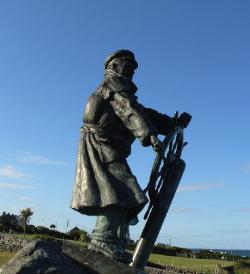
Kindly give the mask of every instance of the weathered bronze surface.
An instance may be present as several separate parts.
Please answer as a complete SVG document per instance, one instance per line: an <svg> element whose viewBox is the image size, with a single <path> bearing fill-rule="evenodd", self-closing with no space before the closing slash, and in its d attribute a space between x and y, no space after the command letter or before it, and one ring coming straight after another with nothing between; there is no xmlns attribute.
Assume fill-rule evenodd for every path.
<svg viewBox="0 0 250 274"><path fill-rule="evenodd" d="M77 157L76 177L71 206L75 210L83 214L97 216L96 226L91 235L90 249L100 252L119 261L129 262L131 258L125 251L126 243L126 234L129 221L135 217L144 207L148 200L131 171L127 163L127 158L130 154L132 144L137 137L143 146L151 146L156 152L160 152L162 148L162 142L157 138L158 134L166 135L170 132L175 123L172 118L166 115L145 107L138 102L136 94L137 88L132 80L134 72L138 65L132 52L127 50L119 50L108 57L105 62L105 76L103 81L94 93L90 95L85 109L81 131ZM186 127L192 118L189 114L183 113L178 120L179 125Z"/></svg>

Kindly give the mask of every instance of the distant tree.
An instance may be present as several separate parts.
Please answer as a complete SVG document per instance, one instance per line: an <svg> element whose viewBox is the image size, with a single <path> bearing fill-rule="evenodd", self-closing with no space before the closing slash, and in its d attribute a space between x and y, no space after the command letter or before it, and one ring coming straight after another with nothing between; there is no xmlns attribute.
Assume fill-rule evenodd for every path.
<svg viewBox="0 0 250 274"><path fill-rule="evenodd" d="M33 214L32 210L30 208L26 208L26 209L21 210L20 215L20 221L24 231L25 234L26 232L26 227L28 224L31 218L31 217Z"/></svg>
<svg viewBox="0 0 250 274"><path fill-rule="evenodd" d="M27 225L26 229L26 233L31 234L35 234L36 232L36 227L33 225L29 225L31 224Z"/></svg>
<svg viewBox="0 0 250 274"><path fill-rule="evenodd" d="M81 232L79 228L77 227L75 227L68 232L68 233L72 238L73 236L73 238L75 241L80 240L81 234Z"/></svg>
<svg viewBox="0 0 250 274"><path fill-rule="evenodd" d="M80 241L85 242L90 242L90 237L88 233L84 230L80 230Z"/></svg>
<svg viewBox="0 0 250 274"><path fill-rule="evenodd" d="M77 227L75 227L69 231L68 234L76 241L88 242L90 241L90 238L88 234L85 230L81 230Z"/></svg>
<svg viewBox="0 0 250 274"><path fill-rule="evenodd" d="M51 235L52 231L48 228L44 226L37 226L36 229L36 233L38 234L42 234Z"/></svg>
<svg viewBox="0 0 250 274"><path fill-rule="evenodd" d="M173 246L168 245L163 243L157 243L153 248L153 253L166 255L171 256L177 256L188 257L192 257L192 251L188 249L185 248L181 248Z"/></svg>
<svg viewBox="0 0 250 274"><path fill-rule="evenodd" d="M55 229L56 227L56 225L55 224L51 224L50 227L51 229Z"/></svg>
<svg viewBox="0 0 250 274"><path fill-rule="evenodd" d="M160 247L165 248L169 247L169 246L163 243L158 243L157 242L156 247Z"/></svg>
<svg viewBox="0 0 250 274"><path fill-rule="evenodd" d="M7 232L11 230L17 231L19 226L19 217L16 215L4 212L3 212L1 216L0 217L0 229L1 231L5 231Z"/></svg>

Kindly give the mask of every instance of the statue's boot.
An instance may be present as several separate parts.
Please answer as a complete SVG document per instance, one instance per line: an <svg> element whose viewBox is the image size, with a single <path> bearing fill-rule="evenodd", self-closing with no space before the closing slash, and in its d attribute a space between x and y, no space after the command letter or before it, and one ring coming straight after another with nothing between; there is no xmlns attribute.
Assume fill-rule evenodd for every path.
<svg viewBox="0 0 250 274"><path fill-rule="evenodd" d="M120 232L120 226L124 224L126 219L126 210L119 208L111 208L104 210L102 215L97 216L96 226L91 235L91 241L88 248L99 253L101 253L115 260L128 264L132 258L131 254L125 251L125 238L121 239L120 234L118 232L118 228Z"/></svg>
<svg viewBox="0 0 250 274"><path fill-rule="evenodd" d="M116 242L115 244L109 243L102 241L91 240L91 241L88 246L89 249L96 252L100 253L110 258L123 263L128 264L130 263L132 259L132 255L128 252L124 250L121 250L119 244L118 246Z"/></svg>

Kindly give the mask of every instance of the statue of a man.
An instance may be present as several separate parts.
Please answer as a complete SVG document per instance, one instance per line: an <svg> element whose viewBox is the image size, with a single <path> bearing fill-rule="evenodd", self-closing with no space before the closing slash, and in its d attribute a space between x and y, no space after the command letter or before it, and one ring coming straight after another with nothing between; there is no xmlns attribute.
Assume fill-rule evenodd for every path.
<svg viewBox="0 0 250 274"><path fill-rule="evenodd" d="M134 72L138 65L132 52L128 50L119 50L108 56L105 62L105 78L95 92L90 95L84 114L80 140L77 157L76 178L71 207L83 214L97 216L96 225L91 235L91 242L89 248L119 261L128 262L130 256L125 252L127 227L129 222L142 210L148 200L131 171L127 163L127 158L130 153L132 144L137 137L143 146L152 146L155 151L160 152L162 145L161 141L157 138L158 134L166 135L173 127L174 122L171 117L159 113L138 103L136 94L137 88L132 81ZM177 122L185 128L190 121L191 116L184 112Z"/></svg>

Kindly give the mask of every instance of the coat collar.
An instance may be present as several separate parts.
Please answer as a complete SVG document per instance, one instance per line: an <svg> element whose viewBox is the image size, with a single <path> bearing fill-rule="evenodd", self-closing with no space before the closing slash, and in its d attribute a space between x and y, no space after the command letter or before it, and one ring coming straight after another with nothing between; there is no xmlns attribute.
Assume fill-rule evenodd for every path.
<svg viewBox="0 0 250 274"><path fill-rule="evenodd" d="M122 75L112 70L108 69L106 70L105 71L105 78L109 78L112 82L115 87L116 90L124 90L124 89L128 90L134 94L135 94L138 88L137 87L134 83L133 81Z"/></svg>

